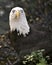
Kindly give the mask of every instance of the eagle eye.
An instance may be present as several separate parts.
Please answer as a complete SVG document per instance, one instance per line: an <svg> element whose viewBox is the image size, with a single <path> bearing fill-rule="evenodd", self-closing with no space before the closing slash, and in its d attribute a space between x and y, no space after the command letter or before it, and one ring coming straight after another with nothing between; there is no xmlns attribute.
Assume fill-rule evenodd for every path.
<svg viewBox="0 0 52 65"><path fill-rule="evenodd" d="M16 10L12 10L13 14L15 11Z"/></svg>
<svg viewBox="0 0 52 65"><path fill-rule="evenodd" d="M21 13L23 13L23 10L21 10Z"/></svg>

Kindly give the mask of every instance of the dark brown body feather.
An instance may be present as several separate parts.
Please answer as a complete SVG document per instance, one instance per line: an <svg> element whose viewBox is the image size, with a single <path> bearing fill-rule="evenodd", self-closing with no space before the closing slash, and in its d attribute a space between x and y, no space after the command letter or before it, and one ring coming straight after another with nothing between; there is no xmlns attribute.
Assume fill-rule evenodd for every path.
<svg viewBox="0 0 52 65"><path fill-rule="evenodd" d="M17 35L17 31L13 31L12 34L10 31L9 38L11 42L11 45L15 48L18 53L22 55L23 54L30 53L32 51L39 49L45 49L46 54L52 56L52 46L50 45L52 45L49 34L48 35L49 31L48 30L44 31L39 31L36 29L36 25L34 24L35 25L31 24L30 23L31 31L26 37L23 37L23 35L19 36Z"/></svg>

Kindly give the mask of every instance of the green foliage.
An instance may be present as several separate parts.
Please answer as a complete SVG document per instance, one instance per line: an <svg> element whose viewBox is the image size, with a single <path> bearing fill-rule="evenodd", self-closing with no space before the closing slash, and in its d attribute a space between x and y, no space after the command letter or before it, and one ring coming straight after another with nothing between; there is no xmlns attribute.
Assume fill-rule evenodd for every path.
<svg viewBox="0 0 52 65"><path fill-rule="evenodd" d="M43 54L44 50L43 48L42 50L38 50L33 52L29 55L24 56L23 60L22 61L23 64L26 65L48 65L46 58L46 55L45 58Z"/></svg>

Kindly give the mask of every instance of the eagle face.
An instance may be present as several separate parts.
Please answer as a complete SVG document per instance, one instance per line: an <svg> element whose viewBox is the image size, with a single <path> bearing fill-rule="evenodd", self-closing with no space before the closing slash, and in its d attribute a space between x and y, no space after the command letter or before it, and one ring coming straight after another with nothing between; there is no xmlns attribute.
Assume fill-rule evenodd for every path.
<svg viewBox="0 0 52 65"><path fill-rule="evenodd" d="M25 38L27 33L28 34L30 32L30 28L27 21L24 10L20 7L16 7L12 9L9 15L9 20L10 30L11 32L17 30L17 33L19 31L18 35L21 35L22 34Z"/></svg>
<svg viewBox="0 0 52 65"><path fill-rule="evenodd" d="M23 9L19 7L16 7L12 9L10 13L10 19L16 19L17 21L17 17L19 19L21 15L24 15L24 13Z"/></svg>

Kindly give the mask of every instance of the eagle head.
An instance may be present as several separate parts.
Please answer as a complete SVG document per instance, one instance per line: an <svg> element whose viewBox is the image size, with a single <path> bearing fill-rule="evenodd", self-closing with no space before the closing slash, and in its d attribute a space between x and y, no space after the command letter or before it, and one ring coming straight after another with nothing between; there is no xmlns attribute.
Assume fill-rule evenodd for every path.
<svg viewBox="0 0 52 65"><path fill-rule="evenodd" d="M9 22L10 30L11 32L17 30L18 33L19 31L18 35L21 35L22 34L25 38L27 33L28 34L30 32L30 28L27 21L24 10L22 10L24 9L20 7L16 7L12 9L9 15Z"/></svg>

